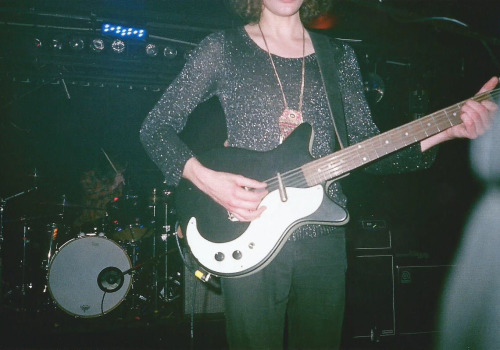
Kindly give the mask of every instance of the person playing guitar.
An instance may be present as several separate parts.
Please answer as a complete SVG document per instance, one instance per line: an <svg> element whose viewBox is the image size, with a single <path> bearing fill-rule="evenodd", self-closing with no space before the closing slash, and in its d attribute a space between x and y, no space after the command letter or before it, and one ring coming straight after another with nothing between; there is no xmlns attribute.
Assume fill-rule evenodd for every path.
<svg viewBox="0 0 500 350"><path fill-rule="evenodd" d="M203 242L207 243L209 271L222 276L221 285L225 302L227 340L231 349L283 348L286 318L288 327L287 345L292 348L339 348L344 310L346 260L344 223L349 219L345 211L346 199L339 182L326 182L336 177L336 162L314 163L311 173L308 163L337 151L355 154L353 146L372 138L384 147L393 140L376 138L379 132L372 119L364 93L359 67L354 52L346 43L306 30L304 24L327 10L329 1L301 0L231 0L234 9L248 21L247 25L214 33L203 40L190 56L181 72L166 90L141 127L140 136L146 151L163 173L167 182L185 188L184 194L196 193L183 203L193 208L179 208L183 229L189 245L193 242L193 256L204 250ZM443 128L437 124L417 126L424 134L371 164L368 160L380 158L368 149L358 159L358 166L365 166L367 171L383 174L416 170L430 166L435 156L434 145L456 138L476 138L487 130L498 105L481 95L480 99L469 99L450 114L443 112L448 125ZM197 157L178 137L194 107L213 96L219 97L227 121L228 147L204 157ZM264 256L248 267L240 265L254 251ZM494 89L499 80L494 76L480 90L480 94ZM413 130L401 130L400 138L416 134ZM227 233L234 225L236 233L233 240ZM218 266L229 262L231 266L218 272ZM213 225L217 227L213 235L205 233ZM202 222L204 217L213 218L207 225ZM253 231L250 239L245 238L248 230ZM263 252L260 247L267 244L270 248ZM221 246L229 246L228 251L218 250ZM310 210L307 214L295 213L301 210ZM274 235L283 228L286 233Z"/></svg>

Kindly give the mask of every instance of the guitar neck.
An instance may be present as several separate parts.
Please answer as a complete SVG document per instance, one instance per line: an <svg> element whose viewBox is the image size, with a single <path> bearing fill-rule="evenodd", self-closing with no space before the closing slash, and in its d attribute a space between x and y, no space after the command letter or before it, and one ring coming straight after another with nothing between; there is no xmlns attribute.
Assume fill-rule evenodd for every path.
<svg viewBox="0 0 500 350"><path fill-rule="evenodd" d="M380 158L404 148L454 126L462 123L460 110L467 100L464 101L438 111L424 117L371 138L309 163L301 167L302 173L306 179L308 185L312 186L334 178L338 178L359 167L363 166ZM499 89L483 93L471 98L479 102L491 98L493 94L499 94Z"/></svg>

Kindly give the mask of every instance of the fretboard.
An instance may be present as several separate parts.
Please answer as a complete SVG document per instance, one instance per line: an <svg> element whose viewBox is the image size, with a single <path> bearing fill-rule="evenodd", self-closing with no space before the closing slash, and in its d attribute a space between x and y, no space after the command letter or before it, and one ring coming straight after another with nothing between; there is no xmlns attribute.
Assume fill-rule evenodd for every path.
<svg viewBox="0 0 500 350"><path fill-rule="evenodd" d="M304 165L300 167L309 187L331 179L340 177L357 168L363 166L380 158L423 140L442 131L462 123L461 116L461 109L467 100L461 102L376 136ZM492 91L483 93L470 98L479 102L493 97L499 94L500 88Z"/></svg>

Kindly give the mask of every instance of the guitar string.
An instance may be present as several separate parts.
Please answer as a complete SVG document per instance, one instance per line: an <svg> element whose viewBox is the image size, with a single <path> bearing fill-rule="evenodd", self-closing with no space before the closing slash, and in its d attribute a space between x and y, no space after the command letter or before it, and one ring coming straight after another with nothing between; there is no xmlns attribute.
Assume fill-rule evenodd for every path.
<svg viewBox="0 0 500 350"><path fill-rule="evenodd" d="M293 186L301 184L305 184L302 176L297 180L293 181L293 177L298 174L313 178L318 178L322 181L340 175L338 172L347 166L340 163L343 161L348 165L355 159L360 166L366 163L366 159L362 160L362 155L369 156L365 150L370 150L376 154L377 158L385 155L393 152L408 145L418 142L418 138L408 143L408 137L398 137L394 136L390 139L392 142L390 151L387 150L387 146L383 146L383 139L387 140L388 135L380 135L371 140L366 140L364 148L355 147L345 149L345 152L336 153L314 161L290 172L283 174L282 181L286 181L288 186ZM440 125L444 128L449 128L450 121L433 124L439 132ZM310 170L320 169L326 166L328 167L323 172L319 171L316 174ZM425 133L420 120L417 131ZM392 144L401 142L401 147L396 149L392 148ZM411 131L411 125L407 125L403 128L406 132ZM393 130L392 133L395 133L399 130ZM273 179L269 182L272 184ZM335 165L337 161L338 165Z"/></svg>
<svg viewBox="0 0 500 350"><path fill-rule="evenodd" d="M394 152L408 145L418 142L418 139L410 139L397 134L398 131L411 131L412 126L406 125L403 130L399 130L395 129L390 131L397 136L387 137L390 135L378 135L374 138L364 142L365 146L360 149L358 144L354 147L349 147L341 151L309 163L289 173L284 173L282 177L282 181L286 182L288 186L293 187L300 185L307 185L303 178L313 178L317 183L344 174L341 172L345 169L349 170L349 165L356 161L356 165L361 166L368 163L367 159L362 158L371 158L368 152L374 153L376 156L373 160ZM433 124L438 130L450 127L450 121ZM419 121L417 131L425 133L421 121ZM385 145L384 141L390 139L390 144ZM400 147L394 148L394 144L400 143ZM417 135L416 131L411 134ZM322 166L325 170L321 171ZM390 147L389 151L386 147ZM304 175L299 177L296 175ZM442 128L439 128L440 124Z"/></svg>
<svg viewBox="0 0 500 350"><path fill-rule="evenodd" d="M294 176L298 173L302 174L308 170L308 168L317 168L316 164L328 164L332 162L332 159L337 158L340 160L351 161L356 158L360 159L359 148L350 146L346 150L346 157L339 156L338 152L312 162L307 165L282 174L282 181ZM391 133L400 129L410 131L412 126L419 125L418 130L424 130L422 127L422 123L426 118L429 119L439 117L438 114L441 113L441 117L446 116L447 118L435 124L435 126L442 126L444 130L450 127L448 118L447 114L450 109L454 110L461 108L461 107L465 101L462 102L434 113L428 116L390 131ZM483 100L484 97L498 95L499 89L493 91L484 93L473 98L477 101ZM304 181L293 181L286 185L291 186L300 184L307 185ZM338 169L342 169L342 164L336 168L329 168L330 173L338 172ZM388 136L383 134L374 137L375 141L368 143L378 143L380 136ZM397 139L395 138L391 139L395 142L400 142L404 145L405 143L401 141L405 138L402 137ZM330 177L322 177L323 181L342 174L338 174ZM409 145L419 141L412 141L406 145ZM390 153L396 150L392 150L391 152L384 152L384 155ZM379 156L377 151L374 152ZM273 183L272 178L270 183Z"/></svg>
<svg viewBox="0 0 500 350"><path fill-rule="evenodd" d="M424 118L419 119L411 123L399 127L395 129L379 135L370 140L367 140L368 148L370 145L381 145L383 146L374 149L379 157L377 150L385 151L383 155L399 150L397 149L393 149L389 152L387 152L387 148L383 145L386 142L380 142L391 133L396 133L397 135L390 140L397 144L401 144L401 148L419 141L407 142L407 138L406 133L416 126L418 126L417 130L425 133L427 138L426 128L423 128L423 123L430 120L434 119L434 123L428 126L433 129L437 126L437 132L449 128L451 124L457 125L461 123L460 116L456 116L453 118L458 118L458 122L454 124L450 119L449 112L455 110L454 105L434 113ZM360 158L359 152L360 150L355 144L354 147L349 147L349 150L345 152L346 156L342 158L340 153L340 157L335 154L319 159L316 163L312 161L310 166L306 165L301 169L306 171L314 165L322 164L323 165L328 164L331 160L336 158L347 161L352 161L354 152L354 158ZM476 100L484 100L484 96L493 96L498 95L500 91L496 90L490 94L486 93L476 97ZM464 101L456 105L459 110L465 102ZM397 134L398 131L405 132L404 136L402 134ZM336 169L331 169L331 172L338 171L338 168ZM338 167L342 170L342 166Z"/></svg>
<svg viewBox="0 0 500 350"><path fill-rule="evenodd" d="M356 144L345 149L346 152L337 152L311 162L301 167L290 170L280 175L283 182L286 182L286 186L293 187L308 186L303 174L309 170L318 168L331 163L337 158L341 161L348 162L360 158L359 151ZM433 113L424 118L418 119L410 123L401 126L389 131L388 133L393 133L398 131L398 129L402 130L411 131L412 127L419 126L416 130L425 132L425 128L422 127L422 121L426 119L439 118L447 117L447 118L434 123L434 126L441 130L440 126L446 129L450 127L448 117L448 110L459 110L467 100L461 102ZM500 89L495 89L470 98L478 102L493 98L495 98L500 95ZM407 137L392 137L393 143L401 142L404 145L410 145L418 141L413 141L407 144L402 140ZM335 168L330 167L327 171L330 174L338 173L344 166L340 164ZM269 187L277 185L278 180L276 176L265 181ZM364 140L371 144L378 143L381 136L388 136L384 134L380 134L369 140ZM323 173L315 175L321 177L324 181L343 174L339 174L327 177ZM385 155L398 150L383 153ZM377 147L374 150L378 157ZM340 153L345 153L344 158ZM298 174L299 178L294 179Z"/></svg>
<svg viewBox="0 0 500 350"><path fill-rule="evenodd" d="M371 140L366 140L365 147L361 148L355 146L347 149L343 152L334 154L317 160L303 166L298 170L310 178L315 179L318 183L341 175L352 169L370 162L370 161L394 152L404 147L420 141L416 139L408 143L407 131L412 131L412 125L406 125L394 130L390 132L397 135L390 138L391 142L386 146L384 146L386 140L389 135L380 135ZM452 125L456 125L460 122L452 123L445 111L444 113L431 115L428 119L436 119L444 116L446 118L433 123L428 127L437 132L431 132L431 135L448 128ZM425 119L420 119L413 126L418 125L417 131L422 133L422 139L429 136L426 129L422 125ZM304 175L297 180L288 181L287 185L291 186L298 185L308 185L303 181ZM371 158L367 151L375 153L376 157L368 161L361 157ZM317 173L310 171L323 167L327 167L323 172L317 171ZM285 174L281 180L286 181L287 177ZM354 161L356 165L349 168ZM394 149L393 145L401 144ZM296 174L290 174L289 178L294 176ZM406 136L401 136L404 131ZM396 134L399 130L401 134ZM413 134L418 136L418 133Z"/></svg>

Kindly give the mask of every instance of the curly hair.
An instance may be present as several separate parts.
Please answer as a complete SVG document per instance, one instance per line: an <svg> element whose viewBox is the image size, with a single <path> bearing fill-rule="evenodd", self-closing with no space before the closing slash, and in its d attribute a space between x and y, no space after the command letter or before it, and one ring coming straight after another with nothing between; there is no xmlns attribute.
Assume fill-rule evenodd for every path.
<svg viewBox="0 0 500 350"><path fill-rule="evenodd" d="M242 18L249 23L257 23L261 17L263 0L229 0L232 9ZM304 0L304 1L300 9L300 17L303 23L307 24L317 17L325 13L330 9L332 0Z"/></svg>

